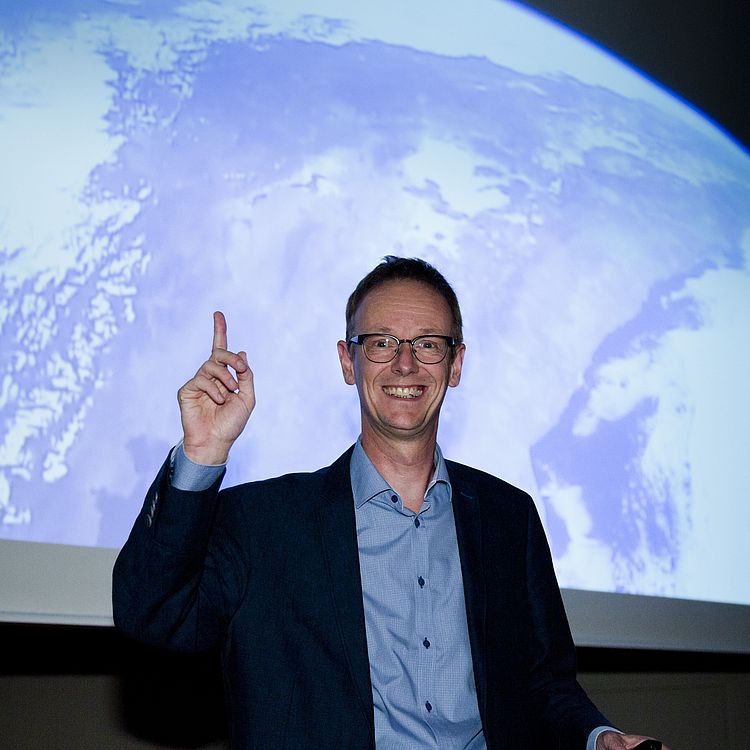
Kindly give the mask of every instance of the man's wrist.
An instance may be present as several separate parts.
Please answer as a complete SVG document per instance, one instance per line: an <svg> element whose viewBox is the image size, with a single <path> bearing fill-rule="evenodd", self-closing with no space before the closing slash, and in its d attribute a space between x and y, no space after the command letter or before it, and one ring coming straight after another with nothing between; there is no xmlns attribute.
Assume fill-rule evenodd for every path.
<svg viewBox="0 0 750 750"><path fill-rule="evenodd" d="M199 464L186 455L183 444L179 443L173 450L170 457L170 483L177 489L188 491L202 491L211 486L225 471L225 464Z"/></svg>
<svg viewBox="0 0 750 750"><path fill-rule="evenodd" d="M203 466L222 466L227 463L229 454L229 446L224 447L218 446L196 446L187 443L183 440L181 444L186 458L195 464Z"/></svg>
<svg viewBox="0 0 750 750"><path fill-rule="evenodd" d="M598 726L590 734L587 741L586 750L596 750L597 744L597 740L602 733L611 732L618 734L623 734L618 730L609 726Z"/></svg>

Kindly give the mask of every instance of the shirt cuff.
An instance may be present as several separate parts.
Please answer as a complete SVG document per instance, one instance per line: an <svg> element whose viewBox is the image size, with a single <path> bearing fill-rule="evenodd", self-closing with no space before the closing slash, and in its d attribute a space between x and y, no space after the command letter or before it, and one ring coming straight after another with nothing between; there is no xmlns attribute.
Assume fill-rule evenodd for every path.
<svg viewBox="0 0 750 750"><path fill-rule="evenodd" d="M606 731L613 731L619 734L623 733L613 727L605 726L599 726L594 729L590 734L587 741L586 750L595 750L596 744L597 739L600 734Z"/></svg>
<svg viewBox="0 0 750 750"><path fill-rule="evenodd" d="M212 465L200 464L194 462L186 456L181 442L173 448L170 457L170 484L177 489L185 491L203 491L212 485L221 475L225 469L226 463Z"/></svg>

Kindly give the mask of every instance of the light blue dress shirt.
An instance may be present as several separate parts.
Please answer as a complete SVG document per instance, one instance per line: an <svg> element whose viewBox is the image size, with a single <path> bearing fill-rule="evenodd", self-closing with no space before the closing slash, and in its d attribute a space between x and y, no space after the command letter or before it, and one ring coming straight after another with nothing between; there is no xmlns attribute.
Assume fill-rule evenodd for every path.
<svg viewBox="0 0 750 750"><path fill-rule="evenodd" d="M462 578L451 497L451 487L445 463L438 447L435 452L435 469L418 514L405 507L401 498L377 472L358 440L353 452L350 469L355 512L374 709L376 747L388 750L407 747L414 750L446 748L481 750L486 747L478 707L467 625Z"/></svg>
<svg viewBox="0 0 750 750"><path fill-rule="evenodd" d="M465 750L486 750L478 709L464 603L463 586L452 505L452 490L442 453L436 445L435 469L419 514L411 512L375 468L357 440L350 467L354 501L374 709L377 750L455 748ZM225 465L198 465L186 456L180 442L171 452L171 485L188 492L207 489L224 471ZM590 733L585 750L595 750L597 735L611 727L598 727Z"/></svg>

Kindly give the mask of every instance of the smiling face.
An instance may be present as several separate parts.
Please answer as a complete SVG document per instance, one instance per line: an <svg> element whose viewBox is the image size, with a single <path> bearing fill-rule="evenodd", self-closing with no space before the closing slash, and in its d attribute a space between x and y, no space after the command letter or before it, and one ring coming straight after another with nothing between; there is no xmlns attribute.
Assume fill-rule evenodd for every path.
<svg viewBox="0 0 750 750"><path fill-rule="evenodd" d="M461 344L440 363L426 365L417 360L408 344L401 345L398 356L389 363L380 364L369 361L359 345L348 346L340 340L338 348L344 379L348 384L357 386L361 408L363 442L375 438L390 441L405 441L419 439L436 440L440 408L448 386L455 387L459 383L465 346ZM357 310L354 319L354 335L369 333L389 333L401 339L411 339L424 334L452 335L452 320L449 307L440 294L424 283L410 280L396 280L383 283L368 293Z"/></svg>

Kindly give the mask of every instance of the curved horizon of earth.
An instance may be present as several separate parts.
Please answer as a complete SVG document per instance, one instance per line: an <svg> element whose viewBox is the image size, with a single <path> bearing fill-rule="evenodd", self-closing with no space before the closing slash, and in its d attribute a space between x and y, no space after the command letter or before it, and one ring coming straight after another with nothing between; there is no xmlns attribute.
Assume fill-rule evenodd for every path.
<svg viewBox="0 0 750 750"><path fill-rule="evenodd" d="M310 18L272 23L259 12L218 23L204 6L172 4L151 18L108 11L6 31L17 53L1 59L0 79L13 94L0 113L18 144L4 185L1 327L0 538L116 547L122 544L153 475L180 433L174 392L203 359L210 343L212 309L226 310L231 344L250 352L260 400L250 428L233 452L227 483L324 466L358 436L356 395L342 383L334 344L343 335L343 303L358 279L385 254L419 255L436 264L457 289L464 312L468 350L463 382L445 400L440 441L446 455L501 476L531 491L540 506L562 586L750 603L750 584L736 581L741 531L750 511L738 506L750 478L741 454L747 443L749 358L739 344L749 321L750 158L719 132L659 104L645 80L643 97L570 75L531 71L479 55L454 54L355 34L356 18ZM53 86L44 76L51 68L75 77L72 90ZM541 36L563 33L537 20ZM78 153L88 153L94 164L74 162Z"/></svg>

